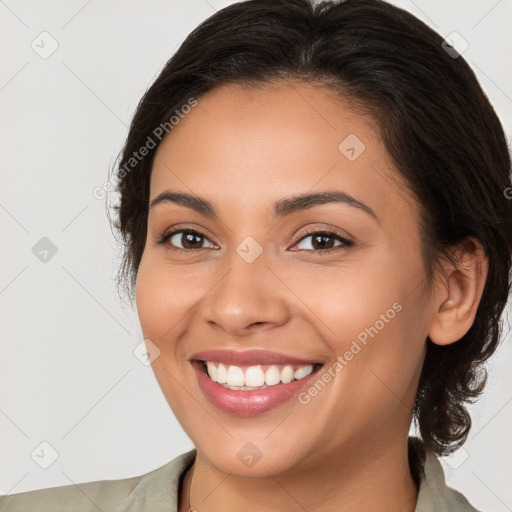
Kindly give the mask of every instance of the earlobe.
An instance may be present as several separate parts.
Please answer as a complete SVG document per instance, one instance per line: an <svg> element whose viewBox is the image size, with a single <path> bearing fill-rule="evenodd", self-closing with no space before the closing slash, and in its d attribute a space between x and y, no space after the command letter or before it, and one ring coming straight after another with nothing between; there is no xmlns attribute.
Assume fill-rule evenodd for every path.
<svg viewBox="0 0 512 512"><path fill-rule="evenodd" d="M434 310L429 331L429 337L432 342L439 345L446 345L456 342L464 336L473 324L478 306L480 302L485 284L488 271L488 261L483 247L479 241L473 238L469 238L455 249L454 254L458 263L456 267L448 263L438 278L437 289L433 303Z"/></svg>

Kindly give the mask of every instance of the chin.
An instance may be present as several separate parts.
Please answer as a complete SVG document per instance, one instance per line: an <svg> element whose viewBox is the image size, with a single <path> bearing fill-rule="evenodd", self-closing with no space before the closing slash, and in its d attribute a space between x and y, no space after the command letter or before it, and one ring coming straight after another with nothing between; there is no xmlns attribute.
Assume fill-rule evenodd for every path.
<svg viewBox="0 0 512 512"><path fill-rule="evenodd" d="M289 458L284 452L277 447L273 447L271 452L270 447L260 449L257 443L247 441L243 443L233 442L233 446L216 448L208 447L205 452L201 450L202 456L213 466L218 470L233 477L244 478L257 478L257 479L274 477L284 473L295 467L298 463L297 454L289 454L294 458Z"/></svg>

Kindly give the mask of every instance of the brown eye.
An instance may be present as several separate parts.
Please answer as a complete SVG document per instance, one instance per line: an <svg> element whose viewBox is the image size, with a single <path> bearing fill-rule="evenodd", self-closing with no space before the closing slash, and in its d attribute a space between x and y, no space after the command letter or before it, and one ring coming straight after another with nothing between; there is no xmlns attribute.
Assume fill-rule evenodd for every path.
<svg viewBox="0 0 512 512"><path fill-rule="evenodd" d="M309 234L301 239L296 245L303 245L297 249L300 250L312 250L316 252L329 250L338 247L342 248L351 246L354 243L333 232L325 231L316 231Z"/></svg>
<svg viewBox="0 0 512 512"><path fill-rule="evenodd" d="M333 247L334 245L334 237L328 236L330 235L321 234L319 235L313 235L312 238L312 247L316 249L328 249Z"/></svg>
<svg viewBox="0 0 512 512"><path fill-rule="evenodd" d="M170 240L177 239L176 242L181 243L183 248L188 249L195 249L203 247L203 237L195 233L182 231L174 235Z"/></svg>
<svg viewBox="0 0 512 512"><path fill-rule="evenodd" d="M157 242L160 244L168 244L172 249L183 250L188 250L201 249L207 247L216 247L202 234L193 230L178 230L166 234Z"/></svg>

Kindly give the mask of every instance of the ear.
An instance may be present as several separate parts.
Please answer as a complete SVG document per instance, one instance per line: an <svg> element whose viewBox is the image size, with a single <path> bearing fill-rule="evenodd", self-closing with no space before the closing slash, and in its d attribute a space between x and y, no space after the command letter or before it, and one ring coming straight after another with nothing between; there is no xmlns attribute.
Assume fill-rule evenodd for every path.
<svg viewBox="0 0 512 512"><path fill-rule="evenodd" d="M478 306L482 295L488 272L488 260L482 245L477 239L471 237L466 239L451 251L458 266L443 261L443 269L436 278L436 290L434 296L434 314L432 318L428 335L432 342L439 345L446 345L456 342L464 336L473 324Z"/></svg>

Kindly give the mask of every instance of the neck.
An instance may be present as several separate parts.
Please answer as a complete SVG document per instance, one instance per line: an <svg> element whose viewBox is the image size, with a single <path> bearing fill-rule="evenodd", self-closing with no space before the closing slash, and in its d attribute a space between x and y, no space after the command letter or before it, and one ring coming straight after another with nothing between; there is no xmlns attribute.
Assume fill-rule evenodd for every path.
<svg viewBox="0 0 512 512"><path fill-rule="evenodd" d="M309 510L320 512L331 512L340 510L341 503L344 512L367 510L414 512L417 499L417 491L408 464L407 443L400 441L392 443L378 443L361 447L345 449L343 453L323 454L306 469L294 470L260 479L242 478L223 473L214 467L198 452L194 464L185 477L182 490L179 511L197 510L203 512L216 512L239 509L258 512Z"/></svg>

